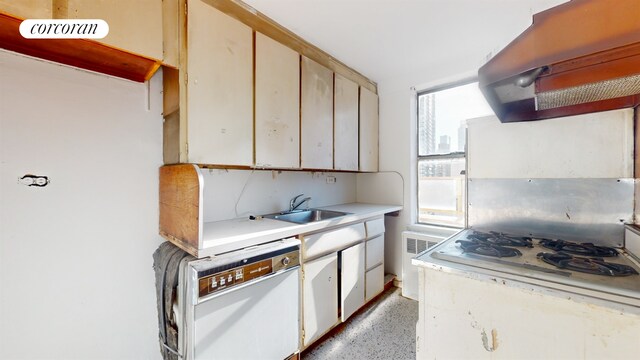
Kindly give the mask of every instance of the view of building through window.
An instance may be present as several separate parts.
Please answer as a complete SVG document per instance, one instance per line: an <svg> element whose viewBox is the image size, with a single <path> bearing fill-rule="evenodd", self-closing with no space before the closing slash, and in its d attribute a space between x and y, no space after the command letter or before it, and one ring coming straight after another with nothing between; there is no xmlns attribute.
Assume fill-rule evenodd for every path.
<svg viewBox="0 0 640 360"><path fill-rule="evenodd" d="M465 183L466 153L466 123L468 119L494 114L477 87L476 82L439 90L423 92L418 95L418 215L418 222L423 223L464 227L466 195Z"/></svg>

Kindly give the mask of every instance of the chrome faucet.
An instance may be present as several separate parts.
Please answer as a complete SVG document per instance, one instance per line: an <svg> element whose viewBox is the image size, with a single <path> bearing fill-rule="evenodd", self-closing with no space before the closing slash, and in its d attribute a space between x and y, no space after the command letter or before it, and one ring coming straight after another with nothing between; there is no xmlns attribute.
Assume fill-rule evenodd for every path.
<svg viewBox="0 0 640 360"><path fill-rule="evenodd" d="M295 196L290 200L289 207L289 212L292 212L300 207L303 203L307 202L307 209L309 200L311 200L311 197L306 197L296 204L296 200L302 196L304 196L304 194L300 194Z"/></svg>

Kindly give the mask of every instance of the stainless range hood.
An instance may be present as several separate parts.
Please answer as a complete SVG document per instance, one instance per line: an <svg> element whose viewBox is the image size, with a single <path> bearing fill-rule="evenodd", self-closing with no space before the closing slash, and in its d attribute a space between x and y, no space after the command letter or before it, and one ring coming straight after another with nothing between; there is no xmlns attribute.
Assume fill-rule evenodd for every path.
<svg viewBox="0 0 640 360"><path fill-rule="evenodd" d="M479 69L479 86L498 117L504 122L535 120L637 106L640 102L640 32L640 0L574 0L534 15L532 25L511 43Z"/></svg>

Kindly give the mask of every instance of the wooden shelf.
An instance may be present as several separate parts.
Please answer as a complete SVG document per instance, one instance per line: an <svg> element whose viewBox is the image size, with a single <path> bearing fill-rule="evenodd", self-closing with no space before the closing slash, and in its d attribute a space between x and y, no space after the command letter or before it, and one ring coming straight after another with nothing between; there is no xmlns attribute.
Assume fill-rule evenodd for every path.
<svg viewBox="0 0 640 360"><path fill-rule="evenodd" d="M114 48L93 40L81 39L24 39L18 30L22 19L0 12L0 48L34 57L122 78L138 82L143 82L151 78L160 66L162 62Z"/></svg>

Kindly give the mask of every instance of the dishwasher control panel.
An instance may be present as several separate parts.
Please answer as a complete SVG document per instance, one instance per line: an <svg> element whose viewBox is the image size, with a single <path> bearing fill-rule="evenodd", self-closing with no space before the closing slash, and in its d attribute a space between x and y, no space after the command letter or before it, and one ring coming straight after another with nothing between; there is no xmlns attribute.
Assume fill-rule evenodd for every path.
<svg viewBox="0 0 640 360"><path fill-rule="evenodd" d="M207 264L202 260L198 260L197 273L199 287L198 296L201 298L217 292L231 288L251 281L292 267L299 266L300 262L300 255L299 246L295 246L257 254L255 251L247 251L241 250L236 254L230 254L230 261L226 263L221 264L214 258L209 267L205 268Z"/></svg>

